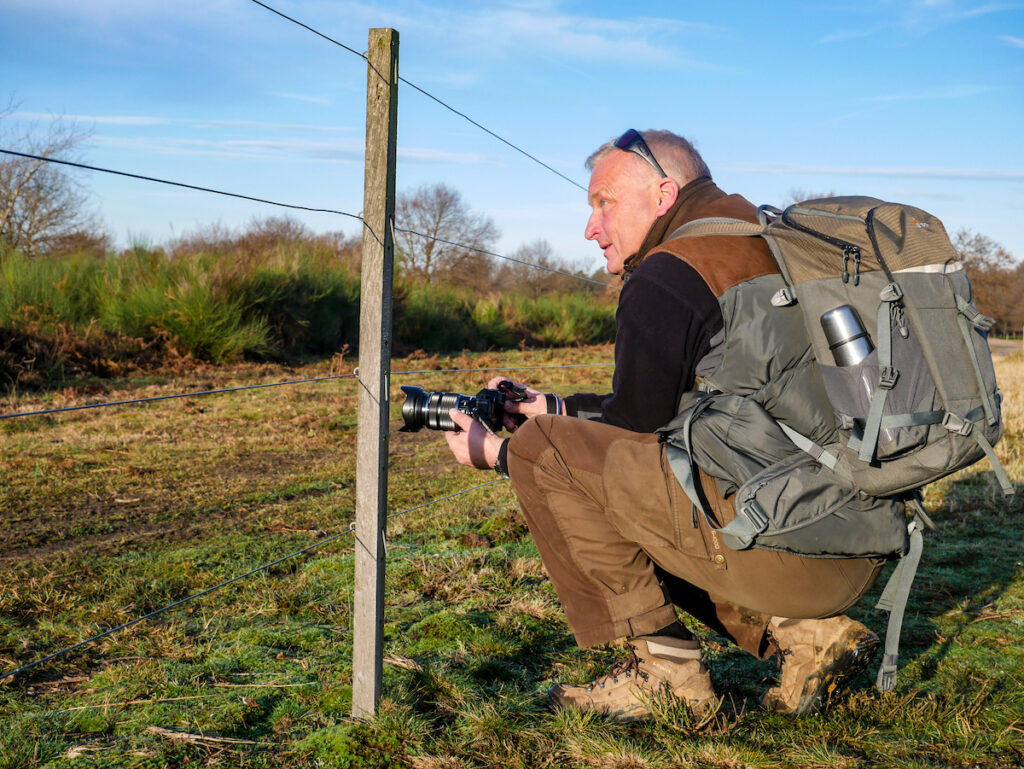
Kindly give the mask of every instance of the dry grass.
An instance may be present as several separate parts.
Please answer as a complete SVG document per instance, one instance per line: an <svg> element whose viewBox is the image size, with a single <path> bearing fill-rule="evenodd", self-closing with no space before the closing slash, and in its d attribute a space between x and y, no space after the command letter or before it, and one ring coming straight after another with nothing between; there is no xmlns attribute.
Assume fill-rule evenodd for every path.
<svg viewBox="0 0 1024 769"><path fill-rule="evenodd" d="M583 681L604 671L621 652L613 647L577 650L507 486L499 484L391 520L384 653L401 664L387 664L379 717L363 725L350 721L352 548L346 539L61 658L0 687L0 769L77 766L410 767L437 769L480 767L980 767L996 769L1023 765L1024 682L1024 518L1020 501L1003 501L984 462L930 487L927 502L940 531L929 539L907 616L898 690L883 696L863 676L847 702L814 719L789 719L757 710L756 699L772 666L756 662L713 635L704 637L713 679L724 701L713 723L696 724L667 701L656 724L617 725L589 715L548 712L542 694L554 680ZM6 670L339 531L352 519L354 389L345 381L1 423L0 497L5 515L0 566L0 669ZM391 510L399 511L481 481L478 473L452 468L438 435L392 435ZM200 370L181 378L111 386L104 399L324 374L327 363L297 371L263 366ZM1019 355L998 362L1007 431L997 450L1018 488L1024 478L1024 359ZM422 356L395 362L395 371L609 360L610 348L448 357ZM605 390L611 369L563 369L515 375L553 391ZM396 375L394 383L474 393L486 373ZM9 400L0 410L24 410L96 396L66 392ZM866 600L854 615L876 627L883 625Z"/></svg>

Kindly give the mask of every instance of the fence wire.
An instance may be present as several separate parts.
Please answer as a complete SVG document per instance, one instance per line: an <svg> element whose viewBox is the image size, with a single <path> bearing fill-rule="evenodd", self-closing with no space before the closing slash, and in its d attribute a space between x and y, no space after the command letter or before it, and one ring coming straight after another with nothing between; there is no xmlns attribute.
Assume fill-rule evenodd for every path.
<svg viewBox="0 0 1024 769"><path fill-rule="evenodd" d="M356 378L356 374L335 375L270 383L265 383L209 390L189 392L117 401L112 401L63 407L26 412L19 412L0 414L0 420L22 417L39 416L73 411L148 403L167 400L234 392L257 389L343 379Z"/></svg>
<svg viewBox="0 0 1024 769"><path fill-rule="evenodd" d="M39 659L0 675L0 681L8 679L88 645L187 603L207 595L246 578L265 571L284 562L329 544L355 532L357 522L353 521L347 529L318 541L275 560L223 581L199 592L190 595L143 615ZM506 480L502 478L496 478L490 481L467 488L394 513L385 518L389 521L398 517Z"/></svg>
<svg viewBox="0 0 1024 769"><path fill-rule="evenodd" d="M355 532L355 521L348 528L279 558L95 635L82 641L0 675L1 682L121 631L285 562L325 546ZM260 203L288 209L345 216L367 225L360 215L340 210L285 203L264 198L60 159L0 148L0 153L15 157L104 173ZM354 373L174 394L0 415L0 420L99 408L141 404L167 400L333 380L356 378L358 374ZM402 82L549 171L582 190L586 188L520 147L487 128L441 99L403 77L398 78ZM467 251L506 260L606 287L605 283L578 275L410 230L394 228L399 231L461 248ZM512 370L578 368L614 364L567 364L561 365L499 367L392 372L392 376ZM258 0L251 0L257 5L366 60L364 54L281 12ZM386 521L500 482L505 479L498 478L406 509L387 516Z"/></svg>
<svg viewBox="0 0 1024 769"><path fill-rule="evenodd" d="M41 416L74 411L142 404L168 400L219 394L250 390L328 381L358 378L358 370L352 374L334 375L276 382L181 393L117 401L109 401L48 409L0 414L0 421L21 417ZM434 374L443 373L469 373L495 371L532 370L601 367L613 366L613 363L596 363L592 364L558 364L534 366L519 366L449 369L436 369L390 372L391 376Z"/></svg>
<svg viewBox="0 0 1024 769"><path fill-rule="evenodd" d="M395 226L394 231L413 235L439 243L449 245L479 254L517 263L581 281L591 283L606 289L621 290L620 286L579 275L512 257L503 255L473 246L447 240L443 238L426 234L413 230Z"/></svg>
<svg viewBox="0 0 1024 769"><path fill-rule="evenodd" d="M151 182L199 191L291 209L319 213L327 213L340 215L352 218L365 224L361 216L347 212L333 209L311 207L279 202L252 196L138 174L74 162L56 158L25 153L8 149L0 148L0 153L22 158L53 163L85 170L106 173Z"/></svg>
<svg viewBox="0 0 1024 769"><path fill-rule="evenodd" d="M85 170L109 174L225 196L294 210L341 215L359 221L374 238L380 241L380 237L372 231L360 215L335 209L320 208L274 201L268 199L170 180L44 156L1 148L0 153L20 158L58 164ZM395 226L392 221L392 227L395 232L407 233L426 239L460 248L472 253L489 256L513 262L615 290L621 290L618 286L513 257L506 256L469 245Z"/></svg>
<svg viewBox="0 0 1024 769"><path fill-rule="evenodd" d="M441 99L403 77L399 76L399 81L404 83L489 135L578 188L585 192L586 188L577 182L513 143L487 128L464 113L456 109ZM258 0L251 0L256 4L275 14L356 55L366 61L368 56L336 40L308 25L289 16Z"/></svg>

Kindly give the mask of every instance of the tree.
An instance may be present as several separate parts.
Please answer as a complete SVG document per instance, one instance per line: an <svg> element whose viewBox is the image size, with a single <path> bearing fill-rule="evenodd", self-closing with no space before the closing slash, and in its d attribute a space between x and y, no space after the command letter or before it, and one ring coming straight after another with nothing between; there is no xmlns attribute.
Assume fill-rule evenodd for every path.
<svg viewBox="0 0 1024 769"><path fill-rule="evenodd" d="M793 204L805 202L806 201L834 197L835 193L833 191L823 192L812 192L802 188L791 188L788 192L788 197L782 204L783 208Z"/></svg>
<svg viewBox="0 0 1024 769"><path fill-rule="evenodd" d="M480 289L489 288L493 268L492 259L476 250L491 250L500 233L490 217L470 211L457 190L442 183L431 186L423 186L410 193L401 193L396 202L396 247L400 263L407 275L434 283L442 279Z"/></svg>
<svg viewBox="0 0 1024 769"><path fill-rule="evenodd" d="M43 160L4 155L0 159L0 250L18 250L31 257L57 249L86 244L91 248L108 245L105 236L97 233L97 222L94 214L87 209L88 194L64 166ZM12 137L0 130L0 146L44 158L70 159L88 134L56 117L41 138L29 134L19 137ZM10 116L14 108L10 106L0 112L0 121Z"/></svg>
<svg viewBox="0 0 1024 769"><path fill-rule="evenodd" d="M536 298L545 294L579 292L597 293L604 290L602 287L570 276L589 277L579 270L571 267L556 256L550 244L545 239L537 239L522 246L511 254L511 258L519 261L504 261L498 269L495 276L495 282L504 289Z"/></svg>
<svg viewBox="0 0 1024 769"><path fill-rule="evenodd" d="M997 320L992 332L1002 335L1019 333L1024 323L1024 265L1019 264L1007 250L987 236L962 228L954 235L953 244L971 281L975 304L982 313Z"/></svg>

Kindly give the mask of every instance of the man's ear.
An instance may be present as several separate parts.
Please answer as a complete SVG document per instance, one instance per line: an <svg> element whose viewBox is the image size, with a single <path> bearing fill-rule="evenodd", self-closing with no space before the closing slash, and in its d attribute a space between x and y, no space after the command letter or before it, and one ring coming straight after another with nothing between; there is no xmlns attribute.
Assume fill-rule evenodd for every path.
<svg viewBox="0 0 1024 769"><path fill-rule="evenodd" d="M658 206L656 210L656 216L660 217L667 213L674 205L678 197L680 189L678 182L672 178L667 177L660 179L658 193Z"/></svg>

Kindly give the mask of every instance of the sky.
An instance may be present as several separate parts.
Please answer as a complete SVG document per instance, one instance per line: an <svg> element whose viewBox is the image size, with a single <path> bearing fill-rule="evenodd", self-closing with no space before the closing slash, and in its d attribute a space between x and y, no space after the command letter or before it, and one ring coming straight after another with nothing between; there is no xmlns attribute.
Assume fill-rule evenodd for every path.
<svg viewBox="0 0 1024 769"><path fill-rule="evenodd" d="M959 0L873 0L625 3L600 0L417 1L266 0L267 4L357 51L365 51L370 27L392 27L400 33L400 76L576 182L563 179L406 84L398 87L398 192L442 182L458 190L472 211L490 217L502 234L494 250L508 256L525 244L545 239L563 261L589 271L604 264L598 246L582 238L588 210L584 160L596 147L628 129L667 128L694 141L720 187L756 203L785 204L798 193L866 195L915 205L940 217L950 232L965 228L993 239L1020 260L1024 253L1024 3ZM27 132L42 134L55 116L87 133L77 157L84 163L298 205L361 213L367 66L358 56L246 0L0 0L0 108L9 101L14 109L0 124L0 147ZM157 245L214 225L237 229L268 216L291 215L317 232L360 233L358 220L333 214L307 214L93 172L78 173L114 242Z"/></svg>

